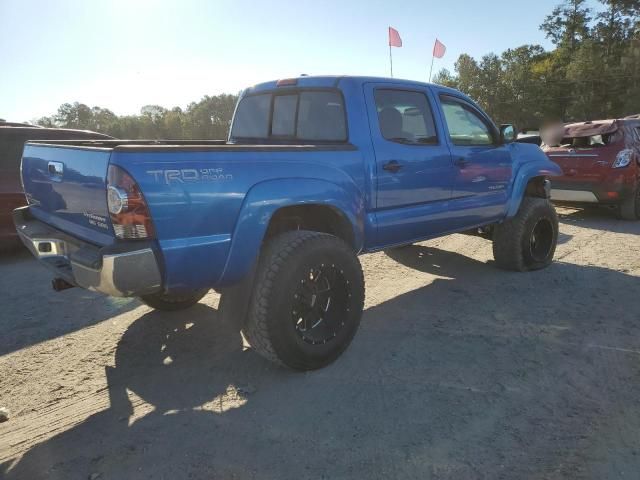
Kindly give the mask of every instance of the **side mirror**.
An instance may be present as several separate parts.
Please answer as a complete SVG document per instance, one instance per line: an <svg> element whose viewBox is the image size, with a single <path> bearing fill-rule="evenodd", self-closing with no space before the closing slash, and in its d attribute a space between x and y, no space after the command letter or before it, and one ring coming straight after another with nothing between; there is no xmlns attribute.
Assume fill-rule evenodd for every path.
<svg viewBox="0 0 640 480"><path fill-rule="evenodd" d="M506 144L515 142L517 137L516 130L515 126L511 124L504 124L500 126L500 139L502 144Z"/></svg>

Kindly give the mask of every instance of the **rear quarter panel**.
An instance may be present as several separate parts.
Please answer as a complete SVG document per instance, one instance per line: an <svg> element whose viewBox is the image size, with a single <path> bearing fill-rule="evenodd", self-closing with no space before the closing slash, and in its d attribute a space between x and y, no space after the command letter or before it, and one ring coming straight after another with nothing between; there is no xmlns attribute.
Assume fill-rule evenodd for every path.
<svg viewBox="0 0 640 480"><path fill-rule="evenodd" d="M273 213L282 206L310 203L333 205L341 209L348 209L355 225L363 225L365 195L363 187L365 182L362 153L355 149L328 151L262 151L249 148L242 150L113 152L111 162L128 171L137 181L149 205L164 263L166 289L176 291L233 282L246 273L255 259L266 228Z"/></svg>

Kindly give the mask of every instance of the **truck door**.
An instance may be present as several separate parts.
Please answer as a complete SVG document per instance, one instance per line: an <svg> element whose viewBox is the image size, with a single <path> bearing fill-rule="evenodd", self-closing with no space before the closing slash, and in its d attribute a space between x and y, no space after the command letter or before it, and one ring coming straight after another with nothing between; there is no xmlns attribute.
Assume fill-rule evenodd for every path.
<svg viewBox="0 0 640 480"><path fill-rule="evenodd" d="M372 140L376 157L377 193L376 199L377 245L382 246L408 242L442 232L453 183L454 172L449 149L444 138L444 132L435 120L432 95L427 87L408 88L404 85L384 84L365 84L365 90Z"/></svg>
<svg viewBox="0 0 640 480"><path fill-rule="evenodd" d="M445 122L455 171L453 191L450 206L450 221L459 228L471 227L481 224L485 224L498 219L503 215L509 192L508 188L512 173L511 148L500 142L499 134L488 118L471 103L459 97L450 95L440 95L440 104Z"/></svg>

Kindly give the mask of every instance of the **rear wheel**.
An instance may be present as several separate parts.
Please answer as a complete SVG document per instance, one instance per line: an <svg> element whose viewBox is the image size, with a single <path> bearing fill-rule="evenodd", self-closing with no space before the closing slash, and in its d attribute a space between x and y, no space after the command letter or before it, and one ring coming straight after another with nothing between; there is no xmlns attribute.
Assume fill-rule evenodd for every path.
<svg viewBox="0 0 640 480"><path fill-rule="evenodd" d="M558 240L558 219L554 208L549 200L536 197L525 197L516 216L494 227L493 240L493 252L495 260L498 266L505 269L519 271L536 270L546 267L552 262Z"/></svg>
<svg viewBox="0 0 640 480"><path fill-rule="evenodd" d="M201 289L183 294L173 294L157 293L140 297L140 300L147 305L157 310L166 311L176 311L188 308L199 302L207 293L210 289Z"/></svg>
<svg viewBox="0 0 640 480"><path fill-rule="evenodd" d="M257 352L268 359L296 370L308 370L320 368L334 361L349 345L358 328L363 309L364 295L364 282L362 270L355 252L342 240L334 236L322 233L306 231L294 231L279 235L271 240L265 247L259 262L249 309L243 330L244 337Z"/></svg>
<svg viewBox="0 0 640 480"><path fill-rule="evenodd" d="M622 203L621 203L619 207L618 214L619 218L626 220L636 220L640 219L640 186L635 189L633 194Z"/></svg>

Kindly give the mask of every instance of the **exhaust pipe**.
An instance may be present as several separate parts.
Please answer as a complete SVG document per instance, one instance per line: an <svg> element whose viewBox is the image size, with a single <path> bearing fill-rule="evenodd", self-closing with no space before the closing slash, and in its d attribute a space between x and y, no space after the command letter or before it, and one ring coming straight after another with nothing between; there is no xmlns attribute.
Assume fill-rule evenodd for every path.
<svg viewBox="0 0 640 480"><path fill-rule="evenodd" d="M58 292L71 288L75 287L76 286L72 284L61 278L54 278L51 283L54 291Z"/></svg>

